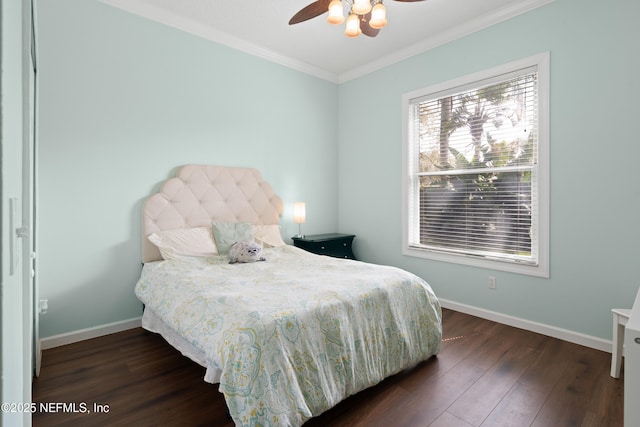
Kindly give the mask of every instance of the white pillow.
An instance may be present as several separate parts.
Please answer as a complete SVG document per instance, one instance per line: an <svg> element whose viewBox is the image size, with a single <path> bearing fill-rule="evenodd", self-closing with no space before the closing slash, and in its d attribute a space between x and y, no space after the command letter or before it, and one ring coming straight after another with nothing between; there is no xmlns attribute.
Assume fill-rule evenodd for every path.
<svg viewBox="0 0 640 427"><path fill-rule="evenodd" d="M161 231L148 236L148 240L157 246L164 260L183 257L204 257L217 255L218 251L214 241L212 231L210 227L196 227L194 228L178 229Z"/></svg>
<svg viewBox="0 0 640 427"><path fill-rule="evenodd" d="M280 226L276 224L274 225L253 225L253 236L255 241L262 244L265 247L276 247L286 245L282 238L281 233Z"/></svg>

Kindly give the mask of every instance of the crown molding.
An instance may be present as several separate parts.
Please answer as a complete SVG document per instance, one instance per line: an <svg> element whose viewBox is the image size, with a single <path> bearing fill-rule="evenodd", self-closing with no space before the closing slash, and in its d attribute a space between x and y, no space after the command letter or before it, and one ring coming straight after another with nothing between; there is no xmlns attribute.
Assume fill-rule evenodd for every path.
<svg viewBox="0 0 640 427"><path fill-rule="evenodd" d="M103 3L185 32L220 44L287 67L334 83L338 83L338 75L326 70L278 53L224 32L219 31L195 21L169 13L165 10L146 3L132 2L125 0L98 0Z"/></svg>
<svg viewBox="0 0 640 427"><path fill-rule="evenodd" d="M101 2L180 30L249 54L334 83L341 84L381 69L434 48L438 47L514 17L553 2L555 0L525 0L514 2L508 7L479 16L472 20L467 21L433 37L418 42L396 52L345 72L338 74L293 58L278 53L242 39L206 26L192 20L170 13L165 10L146 3L132 2L125 0L98 0Z"/></svg>
<svg viewBox="0 0 640 427"><path fill-rule="evenodd" d="M556 0L529 0L518 2L507 8L482 15L480 15L474 19L463 23L433 37L420 41L396 52L394 54L385 56L377 60L340 74L338 77L338 83L343 83L363 76L419 54L461 38L540 7L552 2Z"/></svg>

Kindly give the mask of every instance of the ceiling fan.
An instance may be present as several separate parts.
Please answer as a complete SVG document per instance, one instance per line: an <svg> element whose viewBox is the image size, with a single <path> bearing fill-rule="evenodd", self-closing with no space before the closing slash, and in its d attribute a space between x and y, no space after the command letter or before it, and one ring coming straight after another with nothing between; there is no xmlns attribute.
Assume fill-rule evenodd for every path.
<svg viewBox="0 0 640 427"><path fill-rule="evenodd" d="M387 22L386 17L386 11L383 4L383 0L344 0L349 9L349 15L346 21L345 35L349 37L356 37L363 33L370 37L374 37L378 34L379 30L385 26ZM332 24L340 24L345 21L344 12L343 0L317 0L306 6L295 14L289 21L289 25L297 24L316 17L328 12L327 21ZM425 0L394 0L401 2L416 2Z"/></svg>

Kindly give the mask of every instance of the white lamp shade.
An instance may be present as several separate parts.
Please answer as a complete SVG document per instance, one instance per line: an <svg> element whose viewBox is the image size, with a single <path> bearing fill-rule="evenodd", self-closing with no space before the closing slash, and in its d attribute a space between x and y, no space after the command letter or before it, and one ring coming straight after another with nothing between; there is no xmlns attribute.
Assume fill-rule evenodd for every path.
<svg viewBox="0 0 640 427"><path fill-rule="evenodd" d="M344 14L343 6L340 0L332 0L328 8L329 13L327 19L328 22L332 24L340 24L345 21Z"/></svg>
<svg viewBox="0 0 640 427"><path fill-rule="evenodd" d="M303 202L298 202L294 203L294 210L293 215L294 219L294 223L299 224L305 223L306 217L306 210L305 203Z"/></svg>
<svg viewBox="0 0 640 427"><path fill-rule="evenodd" d="M364 15L371 11L372 8L370 0L354 0L353 3L352 8L352 12L359 15Z"/></svg>
<svg viewBox="0 0 640 427"><path fill-rule="evenodd" d="M346 19L346 25L344 34L348 37L357 37L361 34L360 23L360 19L358 15L353 13Z"/></svg>
<svg viewBox="0 0 640 427"><path fill-rule="evenodd" d="M373 8L371 14L371 18L369 24L371 28L378 29L383 28L387 23L385 6L381 3L377 3Z"/></svg>

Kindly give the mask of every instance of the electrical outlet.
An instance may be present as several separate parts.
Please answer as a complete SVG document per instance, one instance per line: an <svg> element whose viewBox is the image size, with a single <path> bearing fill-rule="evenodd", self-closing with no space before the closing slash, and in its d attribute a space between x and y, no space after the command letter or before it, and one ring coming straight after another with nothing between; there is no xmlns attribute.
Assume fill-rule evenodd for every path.
<svg viewBox="0 0 640 427"><path fill-rule="evenodd" d="M39 302L39 307L38 305L39 310L39 314L46 314L48 309L48 300L46 299L41 299Z"/></svg>
<svg viewBox="0 0 640 427"><path fill-rule="evenodd" d="M489 276L488 281L488 285L489 289L491 289L495 290L496 288L496 280L495 276Z"/></svg>

